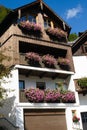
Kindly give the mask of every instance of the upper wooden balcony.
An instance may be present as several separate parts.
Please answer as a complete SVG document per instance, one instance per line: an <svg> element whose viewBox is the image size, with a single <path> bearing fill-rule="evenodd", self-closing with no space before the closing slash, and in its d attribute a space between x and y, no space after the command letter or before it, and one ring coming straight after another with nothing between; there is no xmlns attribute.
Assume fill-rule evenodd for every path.
<svg viewBox="0 0 87 130"><path fill-rule="evenodd" d="M19 58L19 63L21 66L19 70L20 74L23 74L27 76L31 75L34 76L39 76L41 78L45 77L49 77L53 79L57 78L58 77L63 78L67 78L67 76L74 74L73 70L71 68L72 64L68 63L70 64L59 64L57 61L56 64L50 65L45 63L41 60L36 62L34 61L30 61L28 60L30 59L26 58L26 54L24 53L20 53ZM24 66L25 66L25 68L21 67Z"/></svg>

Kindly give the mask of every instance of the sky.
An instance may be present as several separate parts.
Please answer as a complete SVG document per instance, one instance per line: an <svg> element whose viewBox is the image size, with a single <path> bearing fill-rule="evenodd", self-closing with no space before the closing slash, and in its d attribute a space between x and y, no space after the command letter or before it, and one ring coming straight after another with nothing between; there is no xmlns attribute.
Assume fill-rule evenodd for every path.
<svg viewBox="0 0 87 130"><path fill-rule="evenodd" d="M85 32L83 31L87 30L87 0L82 1L84 0L43 0L52 10L66 22L72 29L71 28L71 33L75 33L78 34L80 32ZM22 6L30 3L36 0L0 0L0 5L2 5L6 7L11 9L15 9Z"/></svg>

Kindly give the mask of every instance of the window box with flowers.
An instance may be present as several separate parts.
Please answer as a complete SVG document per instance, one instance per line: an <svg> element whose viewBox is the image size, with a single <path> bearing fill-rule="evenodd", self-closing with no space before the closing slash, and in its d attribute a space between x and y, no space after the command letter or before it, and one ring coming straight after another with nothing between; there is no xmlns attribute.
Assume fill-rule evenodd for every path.
<svg viewBox="0 0 87 130"><path fill-rule="evenodd" d="M63 40L66 41L67 33L62 30L59 28L53 28L55 29L51 28L47 28L49 29L46 29L46 32L50 37L51 38L54 40L58 40L59 41Z"/></svg>
<svg viewBox="0 0 87 130"><path fill-rule="evenodd" d="M74 92L67 92L66 94L60 93L62 92L56 89L55 89L51 90L53 89L42 90L38 88L32 88L34 87L27 89L25 91L25 95L29 102L40 103L38 102L43 102L47 103L45 102L50 103L62 103L60 102L65 103L75 103L75 96Z"/></svg>
<svg viewBox="0 0 87 130"><path fill-rule="evenodd" d="M75 103L75 96L74 92L68 91L65 92L61 94L61 98L63 103Z"/></svg>
<svg viewBox="0 0 87 130"><path fill-rule="evenodd" d="M24 21L20 22L18 26L19 26L19 27L23 32L23 33L27 34L31 34L32 36L32 34L36 36L41 36L42 32L41 26L39 24L28 22L30 21Z"/></svg>
<svg viewBox="0 0 87 130"><path fill-rule="evenodd" d="M26 98L27 98L29 102L33 102L37 103L45 101L44 100L44 91L39 89L40 88L29 88L31 89L26 89L25 92Z"/></svg>
<svg viewBox="0 0 87 130"><path fill-rule="evenodd" d="M60 103L61 95L61 94L58 90L54 90L48 89L45 91L45 100L44 98L45 102L51 103L49 102L54 103Z"/></svg>
<svg viewBox="0 0 87 130"><path fill-rule="evenodd" d="M25 57L28 62L29 65L39 67L40 65L41 58L39 54L34 52L30 52L26 53Z"/></svg>
<svg viewBox="0 0 87 130"><path fill-rule="evenodd" d="M42 57L42 61L45 65L47 67L51 68L55 68L55 65L57 65L57 61L54 57L54 56L47 54L43 56Z"/></svg>
<svg viewBox="0 0 87 130"><path fill-rule="evenodd" d="M70 60L66 58L60 57L58 59L58 63L61 69L69 71L70 70L70 66L69 63L70 65Z"/></svg>

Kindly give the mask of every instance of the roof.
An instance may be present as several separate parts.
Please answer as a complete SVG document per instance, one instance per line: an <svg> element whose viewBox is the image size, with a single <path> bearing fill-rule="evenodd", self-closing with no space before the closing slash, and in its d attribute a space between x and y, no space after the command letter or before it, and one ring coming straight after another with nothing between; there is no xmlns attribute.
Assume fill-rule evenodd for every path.
<svg viewBox="0 0 87 130"><path fill-rule="evenodd" d="M15 9L8 14L7 16L0 25L0 31L1 29L0 34L0 35L4 34L2 33L5 32L6 29L12 24L12 20L15 18L18 18L18 10L24 11L25 10L29 8L32 8L30 9L35 8L44 8L42 9L45 14L46 12L46 14L56 20L54 21L58 21L62 28L63 28L63 23L65 23L65 25L66 29L69 35L71 28L60 16L59 16L50 8L49 8L47 4L46 4L41 0L37 0L33 2L28 4Z"/></svg>
<svg viewBox="0 0 87 130"><path fill-rule="evenodd" d="M80 37L75 40L72 46L72 52L73 54L79 49L82 44L84 44L85 41L87 41L87 30L81 34Z"/></svg>

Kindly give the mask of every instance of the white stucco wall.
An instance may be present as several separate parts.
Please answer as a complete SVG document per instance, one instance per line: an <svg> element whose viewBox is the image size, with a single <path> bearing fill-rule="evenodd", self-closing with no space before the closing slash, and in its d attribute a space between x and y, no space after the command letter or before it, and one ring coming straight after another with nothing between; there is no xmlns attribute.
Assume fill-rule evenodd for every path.
<svg viewBox="0 0 87 130"><path fill-rule="evenodd" d="M58 103L52 104L48 104L46 103L42 104L26 103L19 103L19 80L25 80L25 88L34 87L36 87L36 82L46 82L46 88L55 88L55 83L61 80L62 79L57 79L53 80L50 78L43 78L41 79L37 77L26 77L22 75L19 75L17 68L16 70L15 68L12 72L12 77L8 78L10 79L6 79L8 82L8 80L10 81L6 84L4 84L5 87L13 90L15 90L10 93L9 94L8 92L9 96L7 100L9 101L5 103L7 104L3 106L4 107L0 109L0 113L2 113L12 122L17 126L19 126L21 130L24 130L24 124L23 109L28 108L33 108L34 110L34 108L38 109L36 108L45 109L47 108L52 109L57 109L61 108L62 110L62 108L66 110L66 116L67 130L73 130L72 119L72 110L77 110L79 112L80 110L78 109L79 105L78 94L77 92L75 93L76 97L76 102L78 103L74 104L61 104L63 103L59 104ZM80 77L79 74L80 74L77 69L79 68L78 66L79 62L77 62L78 58L75 57L74 59L75 63L75 71L76 71L75 75L72 76L69 80L68 89L74 91L75 91L75 87L74 84L73 79ZM86 100L86 96L85 98L84 96L85 100L84 104L83 104L83 100L82 96L83 95L79 96L81 106L85 104ZM81 107L81 111L84 111L83 108L84 107ZM86 63L86 59L84 56L84 60ZM83 61L83 57L82 59L79 59ZM14 99L10 101L9 99ZM80 127L81 129L81 125L80 123ZM82 70L82 65L81 68ZM84 71L86 72L85 69ZM6 110L7 107L7 112Z"/></svg>
<svg viewBox="0 0 87 130"><path fill-rule="evenodd" d="M82 77L87 77L87 56L74 56L73 58L75 70L75 73L71 78L73 85L75 85L73 81L75 79L84 78ZM81 118L81 112L87 112L87 95L83 96L83 94L78 94L79 100L79 105L80 106L76 107L76 111L79 113L79 117ZM80 128L83 129L82 126L82 120L80 119Z"/></svg>

